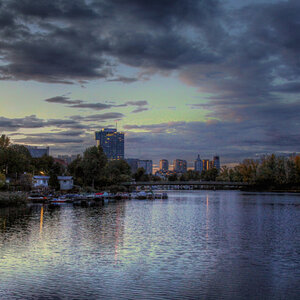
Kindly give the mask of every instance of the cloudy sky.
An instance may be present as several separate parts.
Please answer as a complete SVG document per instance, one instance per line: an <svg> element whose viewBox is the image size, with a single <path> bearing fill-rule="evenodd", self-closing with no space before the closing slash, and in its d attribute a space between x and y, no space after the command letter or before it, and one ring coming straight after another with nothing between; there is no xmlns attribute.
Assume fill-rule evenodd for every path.
<svg viewBox="0 0 300 300"><path fill-rule="evenodd" d="M93 131L118 123L118 129L126 132L125 156L155 160L182 158L192 162L199 153L204 159L219 153L222 163L237 162L247 157L255 157L265 153L299 152L300 142L300 18L300 1L295 0L60 0L0 0L0 132L9 135L14 142L39 146L48 145L53 155L80 153L87 147L95 144Z"/></svg>

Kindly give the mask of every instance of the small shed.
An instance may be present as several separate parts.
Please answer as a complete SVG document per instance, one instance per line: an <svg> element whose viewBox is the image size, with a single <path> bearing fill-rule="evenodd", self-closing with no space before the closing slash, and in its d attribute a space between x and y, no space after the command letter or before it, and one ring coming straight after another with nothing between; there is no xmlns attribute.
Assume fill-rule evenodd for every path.
<svg viewBox="0 0 300 300"><path fill-rule="evenodd" d="M72 176L58 176L57 178L59 182L60 186L60 190L70 190L72 189L74 185L73 184L73 180Z"/></svg>
<svg viewBox="0 0 300 300"><path fill-rule="evenodd" d="M48 184L50 176L47 176L39 175L37 176L33 176L32 180L32 184L34 188L48 188Z"/></svg>

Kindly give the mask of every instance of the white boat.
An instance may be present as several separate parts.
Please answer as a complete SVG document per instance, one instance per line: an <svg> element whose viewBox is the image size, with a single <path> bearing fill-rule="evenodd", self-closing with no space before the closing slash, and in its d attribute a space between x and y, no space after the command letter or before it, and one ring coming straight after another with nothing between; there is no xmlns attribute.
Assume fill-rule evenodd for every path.
<svg viewBox="0 0 300 300"><path fill-rule="evenodd" d="M47 201L47 197L43 195L39 194L35 194L33 193L29 195L27 199L32 202L43 202Z"/></svg>
<svg viewBox="0 0 300 300"><path fill-rule="evenodd" d="M141 191L137 193L136 198L140 200L147 199L147 193L145 191Z"/></svg>

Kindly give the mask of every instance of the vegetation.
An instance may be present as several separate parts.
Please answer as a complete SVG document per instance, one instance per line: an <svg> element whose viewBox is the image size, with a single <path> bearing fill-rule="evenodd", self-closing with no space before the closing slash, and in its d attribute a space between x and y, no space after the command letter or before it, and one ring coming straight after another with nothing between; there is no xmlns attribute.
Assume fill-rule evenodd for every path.
<svg viewBox="0 0 300 300"><path fill-rule="evenodd" d="M13 184L23 187L23 190L29 190L33 175L50 175L49 186L58 190L59 186L57 176L60 175L72 175L74 180L75 185L91 190L107 188L117 190L121 182L133 180L137 181L157 181L161 180L159 177L147 174L143 168L139 168L136 173L131 174L130 166L123 160L108 161L101 147L94 146L87 148L82 156L80 155L65 169L62 165L56 162L52 156L44 156L40 158L32 158L27 148L21 145L13 145L7 136L3 135L0 138L0 190L7 189L6 180L9 178ZM284 190L291 189L300 190L300 156L287 157L277 156L273 154L265 156L259 160L247 159L233 168L223 167L220 172L214 168L201 172L189 171L179 176L176 174L169 176L168 181L189 181L194 180L215 181L246 182L251 184L256 188L269 190L280 189Z"/></svg>
<svg viewBox="0 0 300 300"><path fill-rule="evenodd" d="M81 186L90 187L94 190L95 189L107 188L117 190L116 186L122 182L131 180L131 173L130 166L123 160L118 160L108 161L101 147L92 146L86 149L82 157L79 155L68 167L69 174L73 176L75 184Z"/></svg>
<svg viewBox="0 0 300 300"><path fill-rule="evenodd" d="M44 156L40 158L32 158L28 150L25 146L19 145L14 145L10 143L10 140L7 136L3 135L0 138L0 189L6 188L5 181L6 178L10 178L11 182L17 186L28 187L30 188L31 183L31 179L33 175L50 175L50 181L49 183L52 188L58 188L57 175L61 175L65 172L64 167L60 164L54 161L53 157L49 156Z"/></svg>
<svg viewBox="0 0 300 300"><path fill-rule="evenodd" d="M272 155L268 155L259 160L246 159L243 162L231 169L224 167L221 170L220 174L217 179L222 181L243 182L251 183L254 187L261 189L267 189L271 190L278 189L286 190L291 189L299 190L300 186L300 156L288 157Z"/></svg>
<svg viewBox="0 0 300 300"><path fill-rule="evenodd" d="M5 185L6 178L4 174L0 173L0 189L2 189Z"/></svg>
<svg viewBox="0 0 300 300"><path fill-rule="evenodd" d="M26 200L27 198L25 193L15 192L16 193L1 192L0 195L0 207L14 206L18 206L26 204L27 202Z"/></svg>

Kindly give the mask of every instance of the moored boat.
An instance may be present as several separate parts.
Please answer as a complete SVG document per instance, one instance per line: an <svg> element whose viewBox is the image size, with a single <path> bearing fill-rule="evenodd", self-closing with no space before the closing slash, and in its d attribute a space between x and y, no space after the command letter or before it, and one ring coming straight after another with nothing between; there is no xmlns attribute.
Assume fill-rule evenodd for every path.
<svg viewBox="0 0 300 300"><path fill-rule="evenodd" d="M43 203L47 201L49 199L44 195L35 193L31 193L28 197L27 200L34 203Z"/></svg>
<svg viewBox="0 0 300 300"><path fill-rule="evenodd" d="M137 193L136 198L137 199L142 200L147 199L147 193L145 191L141 191Z"/></svg>
<svg viewBox="0 0 300 300"><path fill-rule="evenodd" d="M50 204L55 205L63 204L68 203L68 198L64 197L60 197L56 198L52 198L54 199L50 200Z"/></svg>

